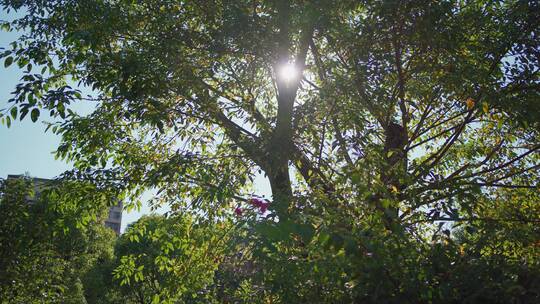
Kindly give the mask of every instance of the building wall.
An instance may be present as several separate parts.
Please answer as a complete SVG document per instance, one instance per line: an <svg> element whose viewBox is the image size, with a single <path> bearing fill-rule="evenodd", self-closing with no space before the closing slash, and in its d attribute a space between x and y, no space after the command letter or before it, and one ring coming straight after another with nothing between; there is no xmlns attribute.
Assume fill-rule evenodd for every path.
<svg viewBox="0 0 540 304"><path fill-rule="evenodd" d="M110 207L108 217L105 221L104 224L108 227L112 229L118 234L120 234L120 231L122 216L123 203L119 202L117 205Z"/></svg>

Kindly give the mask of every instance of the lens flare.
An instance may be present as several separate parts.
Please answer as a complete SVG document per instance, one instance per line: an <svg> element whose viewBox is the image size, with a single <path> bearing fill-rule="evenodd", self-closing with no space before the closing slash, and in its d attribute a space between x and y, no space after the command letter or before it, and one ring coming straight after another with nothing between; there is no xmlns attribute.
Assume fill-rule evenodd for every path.
<svg viewBox="0 0 540 304"><path fill-rule="evenodd" d="M280 80L286 83L289 83L297 79L299 75L299 72L295 65L291 63L290 63L283 65L279 68L278 72L279 76L278 74Z"/></svg>

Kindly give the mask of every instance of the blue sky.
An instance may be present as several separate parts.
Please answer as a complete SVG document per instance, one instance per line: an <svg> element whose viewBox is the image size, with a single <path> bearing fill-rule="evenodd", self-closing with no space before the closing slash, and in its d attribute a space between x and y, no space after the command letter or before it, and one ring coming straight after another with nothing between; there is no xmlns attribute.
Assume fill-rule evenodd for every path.
<svg viewBox="0 0 540 304"><path fill-rule="evenodd" d="M0 177L5 178L9 174L27 174L33 177L52 178L73 167L70 164L60 160L55 160L52 152L55 151L60 141L60 137L49 132L45 133L44 121L53 121L43 110L37 123L32 123L30 119L12 122L11 127L0 125ZM23 74L15 63L6 69L2 60L0 64L0 110L10 107L8 101L12 92ZM144 214L150 213L149 209L145 204L140 211L123 212L122 231L125 229L126 225L138 219ZM270 193L268 180L259 174L255 182L255 193L269 197ZM0 48L9 48L9 43L17 39L19 33L0 31ZM78 104L72 109L80 113L89 113L94 106L88 104ZM9 15L1 10L0 19L4 21L13 19L13 14ZM149 198L152 193L146 193L144 197Z"/></svg>

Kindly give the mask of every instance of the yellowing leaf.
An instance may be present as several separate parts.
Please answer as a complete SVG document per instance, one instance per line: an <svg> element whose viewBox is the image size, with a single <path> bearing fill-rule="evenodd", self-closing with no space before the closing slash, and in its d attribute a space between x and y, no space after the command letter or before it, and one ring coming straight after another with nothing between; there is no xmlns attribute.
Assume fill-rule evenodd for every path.
<svg viewBox="0 0 540 304"><path fill-rule="evenodd" d="M467 109L470 110L475 106L475 101L473 99L469 97L466 101Z"/></svg>
<svg viewBox="0 0 540 304"><path fill-rule="evenodd" d="M391 188L392 192L394 193L398 193L399 191L396 186L392 185Z"/></svg>
<svg viewBox="0 0 540 304"><path fill-rule="evenodd" d="M483 102L482 108L484 113L486 113L486 115L489 111L489 107L487 103L485 102Z"/></svg>

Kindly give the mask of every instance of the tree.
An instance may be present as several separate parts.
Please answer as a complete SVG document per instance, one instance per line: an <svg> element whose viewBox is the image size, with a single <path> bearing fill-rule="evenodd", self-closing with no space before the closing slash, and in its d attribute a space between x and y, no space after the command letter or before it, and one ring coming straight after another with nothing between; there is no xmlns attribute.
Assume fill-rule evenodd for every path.
<svg viewBox="0 0 540 304"><path fill-rule="evenodd" d="M480 205L499 205L504 188L511 194L515 208L535 197L538 187L539 56L538 33L540 14L537 1L486 2L482 1L209 1L179 2L155 1L1 1L7 9L25 9L26 16L4 26L28 32L4 54L6 67L14 62L28 71L18 85L3 118L8 124L18 116L36 120L44 109L63 121L50 127L64 138L56 154L77 164L70 176L92 180L99 185L112 185L136 197L143 189L158 188L155 204L168 203L174 212L191 207L211 218L229 214L237 204L246 205L254 173L260 170L268 179L272 189L271 221L260 220L259 241L279 251L274 257L283 263L268 262L286 275L292 251L308 251L303 269L308 269L311 253L320 253L322 261L337 262L333 256L346 245L360 256L377 256L382 263L374 269L389 268L382 286L376 276L343 292L343 283L354 282L359 275L346 258L341 265L347 275L334 282L321 278L320 284L355 299L408 296L413 284L423 284L424 279L407 281L408 272L399 266L411 267L426 255L419 252L403 261L400 254L433 249L429 243L456 223L480 223L492 216ZM309 278L296 276L296 284L276 284L274 295L308 297L294 290ZM94 102L96 109L90 116L79 116L68 108L76 101ZM515 218L490 218L497 223L516 221L538 223L536 214ZM67 84L70 80L95 91L89 97ZM423 295L413 295L425 301L437 296L427 287ZM329 238L334 252L320 251ZM365 258L353 260L361 266L371 265ZM290 240L289 235L304 235L304 239ZM277 232L287 235L287 240L272 236ZM44 67L40 73L31 72L36 67ZM341 269L329 266L329 273Z"/></svg>
<svg viewBox="0 0 540 304"><path fill-rule="evenodd" d="M51 197L56 197L44 189L39 193L35 193L33 189L41 187L29 179L9 179L0 181L0 214L3 220L0 226L0 296L2 303L86 303L85 290L82 281L88 271L98 260L111 253L115 236L114 232L95 221L79 225L83 218L80 208L74 210L64 201L51 200Z"/></svg>
<svg viewBox="0 0 540 304"><path fill-rule="evenodd" d="M198 303L202 301L212 299L211 289L214 273L222 259L228 236L226 225L223 223L212 226L194 221L190 216L174 217L167 218L163 216L145 216L129 227L125 234L120 237L116 245L117 265L114 274L123 295L133 303L192 303Z"/></svg>
<svg viewBox="0 0 540 304"><path fill-rule="evenodd" d="M109 228L102 225L92 225L90 235L88 242L88 252L82 260L82 265L78 265L80 280L84 290L84 296L86 303L91 304L120 303L125 303L120 293L114 288L113 277L113 272L115 265L115 254L114 250L116 242L119 242L115 232Z"/></svg>

